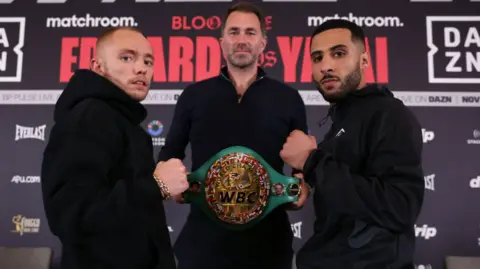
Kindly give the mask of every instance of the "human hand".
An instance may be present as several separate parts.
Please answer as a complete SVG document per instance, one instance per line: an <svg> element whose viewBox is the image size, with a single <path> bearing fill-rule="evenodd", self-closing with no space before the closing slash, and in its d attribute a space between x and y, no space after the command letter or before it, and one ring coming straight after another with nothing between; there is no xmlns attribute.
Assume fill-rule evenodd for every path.
<svg viewBox="0 0 480 269"><path fill-rule="evenodd" d="M310 153L317 148L317 144L316 140L314 136L310 136L299 130L292 131L284 144L282 149L280 153L282 160L293 168L300 170L302 170L305 163Z"/></svg>
<svg viewBox="0 0 480 269"><path fill-rule="evenodd" d="M175 158L172 158L165 162L159 162L156 167L154 174L158 183L159 183L162 193L166 197L175 197L182 194L189 186L187 179L187 175L188 173L186 168L180 160ZM166 188L161 187L163 183Z"/></svg>
<svg viewBox="0 0 480 269"><path fill-rule="evenodd" d="M298 173L293 176L299 179L301 192L298 201L292 203L286 204L286 209L289 210L298 210L302 208L307 200L309 195L309 189L304 180L303 175L302 173Z"/></svg>

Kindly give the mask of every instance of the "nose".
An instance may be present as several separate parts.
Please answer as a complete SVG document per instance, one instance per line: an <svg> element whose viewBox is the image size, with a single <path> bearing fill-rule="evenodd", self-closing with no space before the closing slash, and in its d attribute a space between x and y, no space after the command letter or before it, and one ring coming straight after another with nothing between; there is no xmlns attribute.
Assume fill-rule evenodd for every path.
<svg viewBox="0 0 480 269"><path fill-rule="evenodd" d="M135 63L134 68L134 72L137 74L146 74L148 66L147 68L147 66L144 62L143 60L139 60Z"/></svg>
<svg viewBox="0 0 480 269"><path fill-rule="evenodd" d="M323 75L325 75L334 71L333 65L333 61L328 57L324 57L321 62L320 65L320 69Z"/></svg>

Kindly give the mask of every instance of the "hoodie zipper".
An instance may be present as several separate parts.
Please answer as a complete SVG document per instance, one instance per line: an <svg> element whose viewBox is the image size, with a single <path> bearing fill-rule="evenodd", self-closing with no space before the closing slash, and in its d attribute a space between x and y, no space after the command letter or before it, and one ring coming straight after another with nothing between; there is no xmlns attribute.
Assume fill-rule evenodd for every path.
<svg viewBox="0 0 480 269"><path fill-rule="evenodd" d="M245 91L244 95L239 98L237 103L240 104L243 99L245 95L248 90L249 89L255 84L253 83L257 83L257 82L265 77L265 75L264 75L255 79ZM235 92L237 91L236 87L232 80L231 80L221 72L222 77L231 83L234 88Z"/></svg>

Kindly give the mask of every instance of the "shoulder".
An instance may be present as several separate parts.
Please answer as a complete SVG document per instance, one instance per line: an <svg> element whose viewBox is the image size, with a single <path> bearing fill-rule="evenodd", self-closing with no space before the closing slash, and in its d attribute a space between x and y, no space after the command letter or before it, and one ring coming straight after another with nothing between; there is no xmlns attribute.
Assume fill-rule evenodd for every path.
<svg viewBox="0 0 480 269"><path fill-rule="evenodd" d="M296 101L297 103L301 102L303 105L303 100L298 90L291 86L281 81L271 77L266 76L264 79L264 86L269 89L270 92L275 95L285 97L283 98L288 98L289 102Z"/></svg>
<svg viewBox="0 0 480 269"><path fill-rule="evenodd" d="M396 98L383 98L385 99L378 103L373 116L373 120L379 128L379 130L389 130L392 132L406 132L419 133L416 135L421 135L421 125L417 117L410 108L405 105L402 101Z"/></svg>
<svg viewBox="0 0 480 269"><path fill-rule="evenodd" d="M92 98L90 99L86 99L75 105L61 121L56 123L57 127L65 131L77 133L82 133L86 135L98 137L118 137L121 132L121 117L119 113L105 101L98 99Z"/></svg>
<svg viewBox="0 0 480 269"><path fill-rule="evenodd" d="M190 102L191 99L195 99L203 95L207 95L211 93L214 89L218 88L219 80L218 76L217 76L210 78L197 82L187 85L182 91L178 100L178 102L184 103L186 102Z"/></svg>

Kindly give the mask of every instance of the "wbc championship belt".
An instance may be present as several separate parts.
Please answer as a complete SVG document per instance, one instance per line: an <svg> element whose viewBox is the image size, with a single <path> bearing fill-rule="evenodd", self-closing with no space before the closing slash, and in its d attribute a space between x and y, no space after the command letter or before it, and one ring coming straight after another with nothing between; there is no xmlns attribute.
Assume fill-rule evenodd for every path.
<svg viewBox="0 0 480 269"><path fill-rule="evenodd" d="M240 146L233 146L219 152L186 178L191 186L183 195L185 203L194 204L202 209L211 219L229 229L240 230L248 228L254 225L276 208L283 204L298 201L301 191L299 178L283 176L275 170L256 152L248 148Z"/></svg>

